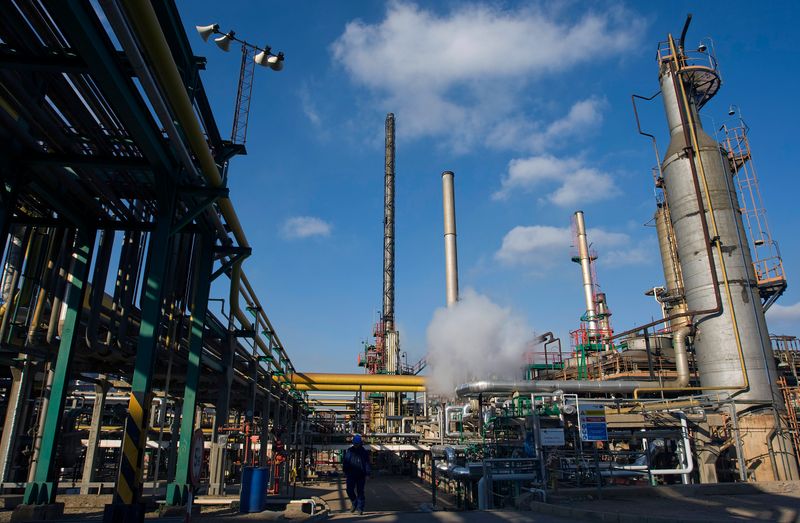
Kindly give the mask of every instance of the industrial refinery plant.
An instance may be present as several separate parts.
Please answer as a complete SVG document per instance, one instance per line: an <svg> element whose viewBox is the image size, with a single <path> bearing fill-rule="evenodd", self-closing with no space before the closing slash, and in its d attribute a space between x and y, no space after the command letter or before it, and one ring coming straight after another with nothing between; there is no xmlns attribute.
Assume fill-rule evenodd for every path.
<svg viewBox="0 0 800 523"><path fill-rule="evenodd" d="M97 2L10 1L0 5L0 240L2 259L0 322L0 512L14 521L56 520L94 507L104 522L143 521L145 517L200 517L213 507L229 510L218 518L271 509L308 517L335 512L323 489L341 490L342 459L356 433L365 440L375 481L395 476L419 486L428 511L512 509L553 506L558 497L612 496L616 493L698 488L722 484L751 487L780 484L797 492L800 479L800 343L794 336L771 332L764 313L784 294L788 280L777 244L771 235L758 183L772 184L769 173L759 180L748 134L768 131L749 128L735 108L721 127L700 114L724 89L712 43L689 45L690 15L679 33L653 45L652 92L631 97L631 143L654 153L652 215L651 226L663 270L641 286L660 308L660 317L629 318L634 328L616 331L612 307L628 298L602 290L604 252L592 244L593 213L572 209L572 256L558 262L581 286L568 339L551 332L529 333L512 375L473 372L446 391L432 387L432 359L405 360L395 300L396 220L412 210L396 204L396 129L405 125L401 111L385 115L384 171L370 175L384 189L382 253L382 308L367 341L347 354L353 373L330 373L327 368L298 369L246 273L264 254L252 248L236 210L228 182L245 147L256 64L279 73L292 54L255 46L212 23L188 35L174 1L101 0ZM211 67L191 49L201 38L225 51L241 46L241 64L232 133L220 131L200 71ZM429 177L442 192L445 312L460 308L456 218L459 177L445 165L433 166ZM640 118L642 108L662 104L669 143L660 143Z"/></svg>

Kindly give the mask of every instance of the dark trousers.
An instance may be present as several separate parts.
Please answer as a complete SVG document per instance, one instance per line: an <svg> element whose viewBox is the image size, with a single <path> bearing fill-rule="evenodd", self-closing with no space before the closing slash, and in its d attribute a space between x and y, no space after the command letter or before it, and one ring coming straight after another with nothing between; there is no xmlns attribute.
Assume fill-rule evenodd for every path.
<svg viewBox="0 0 800 523"><path fill-rule="evenodd" d="M365 484L366 478L362 476L346 475L346 491L350 500L355 506L357 510L364 510L365 496Z"/></svg>

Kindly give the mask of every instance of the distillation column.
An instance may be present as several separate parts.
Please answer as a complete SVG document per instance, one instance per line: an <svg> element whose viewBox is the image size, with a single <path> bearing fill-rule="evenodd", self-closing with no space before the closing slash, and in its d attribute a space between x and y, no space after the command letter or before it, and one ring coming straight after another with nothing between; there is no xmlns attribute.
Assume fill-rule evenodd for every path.
<svg viewBox="0 0 800 523"><path fill-rule="evenodd" d="M755 275L732 180L721 147L703 129L697 110L717 92L708 87L718 81L718 74L706 58L705 63L690 61L670 36L669 47L659 48L659 78L670 134L670 143L662 164L667 201L675 239L686 304L690 311L694 311L694 344L701 385L709 392L728 391L735 396L738 410L752 412L739 423L751 437L743 437L747 457L752 460L767 453L768 442L779 429L778 417L769 407L783 409L783 402L776 384L776 372L765 318L760 303ZM797 473L794 465L784 456L776 459L784 465L782 474L773 464L775 479L786 479ZM779 436L776 440L775 452L786 452ZM756 480L768 477L754 474ZM766 473L767 465L758 468Z"/></svg>

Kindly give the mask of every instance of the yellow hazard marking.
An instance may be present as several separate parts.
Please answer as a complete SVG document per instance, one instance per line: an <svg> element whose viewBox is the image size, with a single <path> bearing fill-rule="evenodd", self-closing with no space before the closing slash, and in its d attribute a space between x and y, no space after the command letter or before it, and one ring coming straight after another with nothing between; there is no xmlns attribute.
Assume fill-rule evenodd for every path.
<svg viewBox="0 0 800 523"><path fill-rule="evenodd" d="M131 394L129 404L129 412L132 418L135 422L138 428L141 429L142 427L143 414L143 410L137 398Z"/></svg>
<svg viewBox="0 0 800 523"><path fill-rule="evenodd" d="M138 468L138 449L131 439L126 436L123 441L123 452L129 463L134 472L136 472Z"/></svg>
<svg viewBox="0 0 800 523"><path fill-rule="evenodd" d="M132 504L133 500L133 493L132 489L128 485L127 481L121 473L118 480L118 486L117 491L124 504Z"/></svg>

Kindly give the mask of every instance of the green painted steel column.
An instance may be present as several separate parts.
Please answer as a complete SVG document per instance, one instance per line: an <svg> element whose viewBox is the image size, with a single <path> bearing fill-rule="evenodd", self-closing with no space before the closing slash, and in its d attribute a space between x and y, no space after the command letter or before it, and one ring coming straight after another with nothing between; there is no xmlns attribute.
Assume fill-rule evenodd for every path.
<svg viewBox="0 0 800 523"><path fill-rule="evenodd" d="M147 265L147 272L141 299L141 318L128 411L122 445L121 457L113 503L105 508L104 521L131 521L144 519L144 507L140 504L142 467L148 427L147 423L155 359L159 343L158 330L162 314L162 303L169 286L167 275L170 258L171 230L174 207L174 187L167 184L160 194L156 227L151 234Z"/></svg>
<svg viewBox="0 0 800 523"><path fill-rule="evenodd" d="M192 440L195 428L196 405L197 391L199 382L205 320L207 312L213 262L213 239L209 233L203 233L199 257L195 274L194 288L190 320L191 324L188 358L183 401L177 463L174 482L168 484L166 500L169 505L186 505L192 486L190 475Z"/></svg>
<svg viewBox="0 0 800 523"><path fill-rule="evenodd" d="M77 235L73 257L71 278L68 295L66 301L67 310L54 369L53 382L43 428L39 458L32 481L27 484L24 497L24 504L54 504L59 476L55 473L57 439L60 433L61 419L70 377L70 368L76 343L79 339L78 328L85 292L95 234L82 231Z"/></svg>

